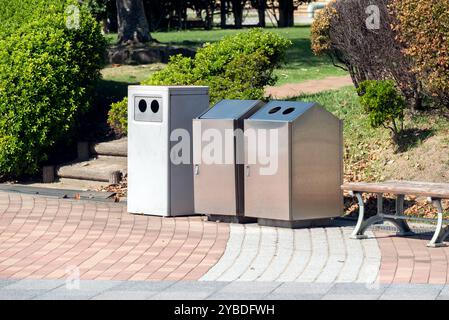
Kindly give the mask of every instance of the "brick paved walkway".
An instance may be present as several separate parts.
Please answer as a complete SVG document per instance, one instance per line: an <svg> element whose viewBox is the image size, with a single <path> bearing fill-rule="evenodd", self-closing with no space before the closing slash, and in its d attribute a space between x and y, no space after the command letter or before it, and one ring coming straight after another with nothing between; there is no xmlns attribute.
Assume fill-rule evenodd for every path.
<svg viewBox="0 0 449 320"><path fill-rule="evenodd" d="M77 267L82 279L123 280L194 280L199 278L209 270L221 256L227 243L229 231L229 225L205 222L202 217L167 219L126 214L126 207L121 204L54 199L15 194L0 193L0 278L34 278L59 279L64 278Z"/></svg>
<svg viewBox="0 0 449 320"><path fill-rule="evenodd" d="M377 241L381 250L381 266L379 274L379 280L383 283L419 283L442 284L449 283L449 247L435 248L425 247L432 234L418 235L411 237L398 237L393 234L382 231L375 231Z"/></svg>
<svg viewBox="0 0 449 320"><path fill-rule="evenodd" d="M390 285L413 283L442 285L449 282L449 248L429 248L425 246L431 235L411 237L395 237L385 231L375 231L370 239L360 241L347 238L352 228L341 223L336 227L294 230L264 227L256 225L230 225L223 223L206 222L203 217L165 218L130 215L123 204L87 201L65 200L0 192L0 279L64 279L79 272L80 278L87 280L159 280L167 281L192 280L202 282L238 282L283 283L287 282L308 283L359 283L365 285L375 283Z"/></svg>

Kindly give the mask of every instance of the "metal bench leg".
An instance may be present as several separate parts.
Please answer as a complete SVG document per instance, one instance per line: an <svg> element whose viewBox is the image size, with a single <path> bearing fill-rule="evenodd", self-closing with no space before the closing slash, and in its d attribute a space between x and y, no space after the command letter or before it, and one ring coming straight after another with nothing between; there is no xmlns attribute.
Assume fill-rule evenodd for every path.
<svg viewBox="0 0 449 320"><path fill-rule="evenodd" d="M444 242L445 238L449 235L449 231L448 226L444 227L443 224L443 209L441 201L441 199L429 199L432 203L437 209L438 213L436 229L434 234L431 240L427 245L429 247L438 247L447 246Z"/></svg>
<svg viewBox="0 0 449 320"><path fill-rule="evenodd" d="M369 226L376 223L383 221L383 216L378 213L377 215L364 220L364 212L365 207L363 199L362 194L357 192L358 193L354 193L358 200L359 206L359 214L357 223L355 228L352 233L350 238L355 239L366 239L367 237L364 233Z"/></svg>
<svg viewBox="0 0 449 320"><path fill-rule="evenodd" d="M412 230L410 228L406 220L400 219L388 219L386 218L385 220L389 221L397 227L399 231L397 235L401 236L405 236L412 235L414 234ZM396 200L396 205L395 203L396 210L395 215L398 216L402 216L404 213L404 200L405 196L403 195L397 195Z"/></svg>

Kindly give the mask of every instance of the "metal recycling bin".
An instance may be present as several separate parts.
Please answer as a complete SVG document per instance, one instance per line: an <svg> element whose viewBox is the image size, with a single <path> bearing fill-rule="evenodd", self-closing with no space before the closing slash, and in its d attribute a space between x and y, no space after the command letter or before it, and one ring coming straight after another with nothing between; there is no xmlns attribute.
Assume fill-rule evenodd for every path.
<svg viewBox="0 0 449 320"><path fill-rule="evenodd" d="M343 122L316 103L280 101L271 101L245 121L245 214L250 217L256 217L260 225L272 225L291 228L325 224L332 218L342 215L343 199L341 188L343 173ZM267 159L259 159L258 154L270 155L272 161L269 167Z"/></svg>
<svg viewBox="0 0 449 320"><path fill-rule="evenodd" d="M209 107L208 87L184 86L130 86L128 96L128 213L167 216L189 215L194 213L192 165L192 148L191 144L192 128L192 119L196 117ZM184 146L184 148L177 148L177 146Z"/></svg>
<svg viewBox="0 0 449 320"><path fill-rule="evenodd" d="M209 215L209 219L231 222L245 222L244 211L244 179L243 120L255 113L264 103L258 100L222 100L197 118L193 120L193 132L194 168L195 212ZM210 155L210 159L205 159Z"/></svg>

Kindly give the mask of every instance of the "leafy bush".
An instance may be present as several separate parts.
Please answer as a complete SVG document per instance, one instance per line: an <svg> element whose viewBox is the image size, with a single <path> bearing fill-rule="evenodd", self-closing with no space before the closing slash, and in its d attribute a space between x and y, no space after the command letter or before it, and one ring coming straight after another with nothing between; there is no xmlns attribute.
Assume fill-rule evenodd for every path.
<svg viewBox="0 0 449 320"><path fill-rule="evenodd" d="M262 29L252 29L252 30L225 37L220 41L200 48L193 59L185 57L177 56L171 59L167 68L156 73L142 83L148 85L210 85L211 102L214 103L225 98L259 99L263 97L263 86L274 84L277 79L273 74L273 70L281 64L284 58L286 49L291 45L290 41L272 32L267 32Z"/></svg>
<svg viewBox="0 0 449 320"><path fill-rule="evenodd" d="M361 83L357 90L360 97L360 102L368 114L370 123L373 128L377 128L382 126L391 130L395 142L403 129L404 111L406 104L404 99L397 89L394 81L388 80L381 81L369 80Z"/></svg>
<svg viewBox="0 0 449 320"><path fill-rule="evenodd" d="M392 27L396 19L390 12L389 7L394 0L337 0L328 4L328 6L319 13L312 26L311 35L313 53L318 55L325 54L330 55L335 64L349 72L356 88L365 80L378 80L393 79L401 90L410 108L415 109L421 106L423 96L418 78L412 69L411 61L403 54L404 46L397 39L397 33ZM367 23L369 16L365 10L371 5L375 5L379 10L380 19L378 28L368 28Z"/></svg>
<svg viewBox="0 0 449 320"><path fill-rule="evenodd" d="M45 14L38 9L41 2L36 1L36 11L41 13L40 17L23 14L23 23L19 26L12 22L6 22L15 27L0 35L0 174L16 176L26 174L35 174L39 169L39 165L47 159L47 154L55 143L70 138L79 116L89 108L91 95L96 81L100 76L99 69L103 66L104 52L106 44L99 27L85 7L80 8L80 28L67 29L63 4L73 3L69 1L55 1L56 5L47 5ZM12 1L18 3L26 3L26 1Z"/></svg>
<svg viewBox="0 0 449 320"><path fill-rule="evenodd" d="M401 42L406 48L405 51L406 55L412 59L414 63L414 70L419 74L424 86L433 96L438 97L447 105L449 104L449 0L397 0L392 3L393 12L398 17L394 27Z"/></svg>
<svg viewBox="0 0 449 320"><path fill-rule="evenodd" d="M265 31L261 29L252 29L249 31L226 37L220 41L212 44L207 44L198 50L194 58L183 57L179 55L171 58L166 68L153 74L148 80L141 82L145 85L205 85L210 87L210 96L212 104L224 99L262 99L264 94L264 86L275 84L276 78L273 73L274 69L280 65L284 58L286 49L291 45L290 41L274 33ZM115 104L109 115L109 124L119 132L127 126L122 125L126 120L126 111L119 110L120 106L126 109L126 103Z"/></svg>
<svg viewBox="0 0 449 320"><path fill-rule="evenodd" d="M111 108L108 114L108 122L111 127L115 130L117 134L121 135L126 133L128 128L127 123L127 116L128 98L125 98L124 100L111 104Z"/></svg>
<svg viewBox="0 0 449 320"><path fill-rule="evenodd" d="M312 24L311 29L311 46L315 55L329 54L330 56L332 52L332 45L330 35L332 24L332 19L337 13L335 7L332 5L328 5L316 13L315 18Z"/></svg>

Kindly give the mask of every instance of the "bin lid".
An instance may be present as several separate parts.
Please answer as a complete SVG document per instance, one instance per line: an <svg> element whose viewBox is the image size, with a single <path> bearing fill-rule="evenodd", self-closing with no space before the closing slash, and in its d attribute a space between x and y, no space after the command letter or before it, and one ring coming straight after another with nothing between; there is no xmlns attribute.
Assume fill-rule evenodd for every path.
<svg viewBox="0 0 449 320"><path fill-rule="evenodd" d="M251 120L279 121L289 122L296 119L302 115L310 109L319 104L312 102L286 101L271 101L263 107L257 112L248 119Z"/></svg>
<svg viewBox="0 0 449 320"><path fill-rule="evenodd" d="M201 119L229 119L236 120L240 119L246 115L255 108L259 107L264 103L259 100L222 100L208 110L199 117Z"/></svg>

